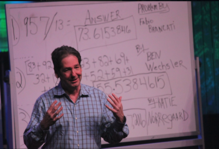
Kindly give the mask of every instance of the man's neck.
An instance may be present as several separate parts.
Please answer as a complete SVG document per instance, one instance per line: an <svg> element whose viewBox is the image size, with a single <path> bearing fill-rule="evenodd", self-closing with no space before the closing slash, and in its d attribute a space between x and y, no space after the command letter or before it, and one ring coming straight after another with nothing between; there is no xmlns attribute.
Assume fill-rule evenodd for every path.
<svg viewBox="0 0 219 149"><path fill-rule="evenodd" d="M75 88L69 88L71 89L67 88L63 87L63 88L67 95L69 95L70 99L75 103L80 93L81 85Z"/></svg>

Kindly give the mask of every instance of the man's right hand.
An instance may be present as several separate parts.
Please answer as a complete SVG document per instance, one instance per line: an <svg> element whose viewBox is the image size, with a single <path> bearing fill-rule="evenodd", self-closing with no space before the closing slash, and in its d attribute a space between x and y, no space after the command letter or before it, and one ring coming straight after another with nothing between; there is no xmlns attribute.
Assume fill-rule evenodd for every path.
<svg viewBox="0 0 219 149"><path fill-rule="evenodd" d="M63 107L61 106L61 102L59 102L56 106L57 100L55 100L51 105L48 110L44 116L43 120L40 123L40 124L42 128L42 129L46 130L50 128L49 127L52 125L64 115L63 113L59 116L57 117L58 114L62 111Z"/></svg>

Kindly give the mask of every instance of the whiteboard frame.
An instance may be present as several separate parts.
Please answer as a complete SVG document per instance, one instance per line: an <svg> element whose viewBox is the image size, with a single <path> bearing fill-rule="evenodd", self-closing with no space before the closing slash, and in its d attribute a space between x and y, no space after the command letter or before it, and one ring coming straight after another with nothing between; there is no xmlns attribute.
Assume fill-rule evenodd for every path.
<svg viewBox="0 0 219 149"><path fill-rule="evenodd" d="M15 73L14 62L12 58L13 56L13 46L11 42L12 40L12 30L8 24L10 24L10 9L23 8L27 7L28 5L28 8L35 7L47 7L71 5L85 5L90 4L111 3L113 2L112 1L104 2L98 1L90 2L86 1L82 2L79 1L75 2L71 1L73 2L41 2L37 3L19 4L6 4L6 15L8 31L8 37L10 60L11 69L10 76L10 83L11 89L10 87L11 97L11 105L12 121L13 129L12 127L13 137L13 147L16 148L20 146L19 139L19 135L20 137L19 131L15 131L19 129L19 126L17 112L17 98L15 94L12 93L16 93L15 81ZM195 108L196 126L197 130L193 132L182 133L178 134L178 133L174 134L164 135L154 136L153 140L156 139L174 138L175 137L189 136L200 135L200 130L198 116L199 115L198 110L197 100L196 83L195 69L194 52L193 40L192 23L192 22L191 2L184 2L187 3L189 12L188 11L189 17L189 35L190 33L189 39L190 43L191 59L191 63L193 82L193 90L195 94L194 105L195 105L194 110ZM134 141L147 140L151 138L152 137L137 137L133 138L128 138L124 140L121 141L123 142L127 142ZM123 2L119 1L121 2L119 3L125 3ZM116 2L114 1L113 1L114 4ZM131 3L129 2L124 2L127 3Z"/></svg>
<svg viewBox="0 0 219 149"><path fill-rule="evenodd" d="M12 49L13 49L13 45L10 41L12 40L11 33L12 35L12 30L8 27L10 23L10 15L7 14L10 14L10 9L8 9L7 3L6 6L6 21L7 25L8 39L9 55L10 65L11 72L9 74L10 89L11 99L11 112L12 120L11 118L12 132L12 136L13 140L12 144L11 144L13 148L20 146L20 144L18 140L16 143L16 141L19 137L18 133L16 133L16 130L19 128L18 123L16 126L15 122L18 122L18 118L16 115L17 111L18 112L16 107L17 103L17 96L14 94L11 93L16 93L15 81L15 73L12 73L15 71L14 66L14 62L12 58L13 56L13 50L9 50Z"/></svg>

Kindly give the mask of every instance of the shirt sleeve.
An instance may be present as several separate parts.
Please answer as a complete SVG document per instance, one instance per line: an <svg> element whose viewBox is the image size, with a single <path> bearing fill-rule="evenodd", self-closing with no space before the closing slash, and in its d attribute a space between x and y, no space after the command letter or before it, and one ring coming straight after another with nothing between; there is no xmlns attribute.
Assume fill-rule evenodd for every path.
<svg viewBox="0 0 219 149"><path fill-rule="evenodd" d="M45 106L44 108L42 101L41 103L40 97L36 102L33 109L30 121L27 127L24 132L23 137L25 145L29 148L33 149L38 148L44 143L46 138L46 134L48 133L48 130L43 130L40 125L40 123L43 118L45 111Z"/></svg>
<svg viewBox="0 0 219 149"><path fill-rule="evenodd" d="M115 144L120 142L122 139L127 137L129 133L129 129L127 124L126 123L126 117L124 118L124 122L122 123L115 118L113 114L105 105L106 103L109 107L113 107L112 106L107 100L107 98L105 94L104 93L103 99L104 97L103 114L101 130L102 132L101 136L103 139L111 144Z"/></svg>

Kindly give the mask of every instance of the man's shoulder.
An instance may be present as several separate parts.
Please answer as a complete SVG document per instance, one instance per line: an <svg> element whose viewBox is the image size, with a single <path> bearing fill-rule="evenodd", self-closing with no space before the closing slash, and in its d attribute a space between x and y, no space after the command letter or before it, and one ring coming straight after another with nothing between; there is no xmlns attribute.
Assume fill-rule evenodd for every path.
<svg viewBox="0 0 219 149"><path fill-rule="evenodd" d="M58 86L56 86L46 91L42 94L40 95L38 99L41 99L54 97L54 95L56 95L59 91Z"/></svg>
<svg viewBox="0 0 219 149"><path fill-rule="evenodd" d="M81 88L83 93L92 94L98 94L105 95L105 93L101 90L92 86L84 84L81 84Z"/></svg>
<svg viewBox="0 0 219 149"><path fill-rule="evenodd" d="M95 87L85 84L81 83L81 88L84 89L97 89Z"/></svg>
<svg viewBox="0 0 219 149"><path fill-rule="evenodd" d="M102 102L104 103L106 101L107 97L105 93L99 89L92 86L87 85L83 84L81 84L81 93L79 94L84 95L90 98L87 98L93 101L91 102Z"/></svg>
<svg viewBox="0 0 219 149"><path fill-rule="evenodd" d="M35 103L36 106L45 105L46 106L47 104L47 106L51 104L53 100L55 95L57 95L59 88L58 90L57 86L56 86L52 88L47 91L46 91L40 95L37 99Z"/></svg>

